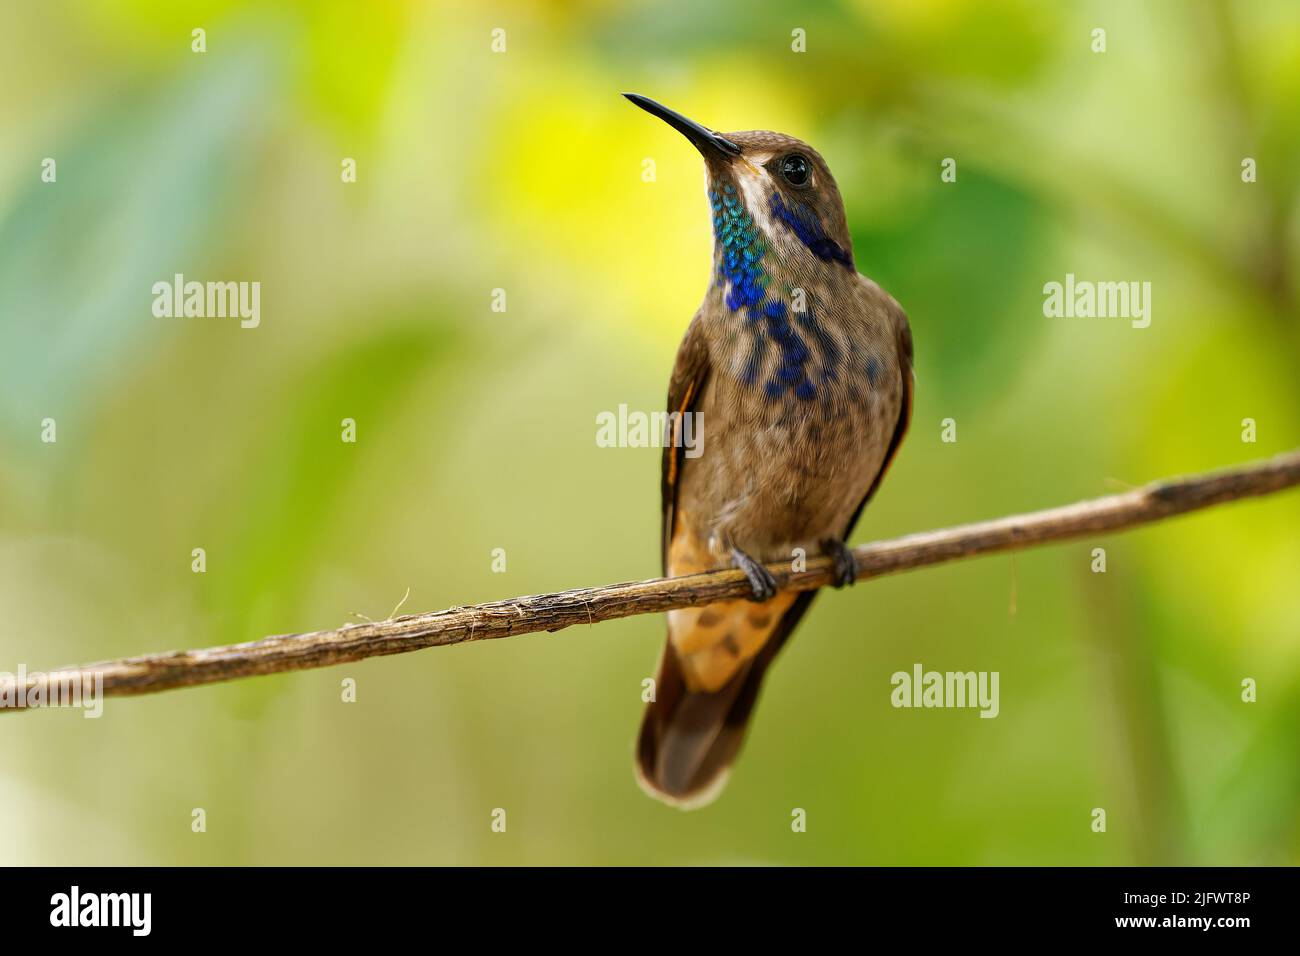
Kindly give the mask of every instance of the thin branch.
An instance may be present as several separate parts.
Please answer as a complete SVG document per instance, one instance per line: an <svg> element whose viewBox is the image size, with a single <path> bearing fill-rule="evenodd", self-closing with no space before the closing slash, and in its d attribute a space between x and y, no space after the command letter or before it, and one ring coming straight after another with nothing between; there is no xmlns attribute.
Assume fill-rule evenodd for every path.
<svg viewBox="0 0 1300 956"><path fill-rule="evenodd" d="M30 702L32 688L101 678L103 696L143 694L258 675L320 667L427 648L527 634L746 597L750 588L740 570L724 570L678 578L649 580L531 596L307 633L283 635L231 646L146 655L25 676L22 688L15 676L0 677L0 709L24 709L16 703L21 697ZM1270 494L1300 484L1300 449L1262 461L1227 470L1152 483L1135 490L1045 510L901 537L854 548L861 580L950 561L1117 531L1233 500ZM796 573L789 564L768 565L781 590L810 590L832 583L833 573L829 559L817 557Z"/></svg>

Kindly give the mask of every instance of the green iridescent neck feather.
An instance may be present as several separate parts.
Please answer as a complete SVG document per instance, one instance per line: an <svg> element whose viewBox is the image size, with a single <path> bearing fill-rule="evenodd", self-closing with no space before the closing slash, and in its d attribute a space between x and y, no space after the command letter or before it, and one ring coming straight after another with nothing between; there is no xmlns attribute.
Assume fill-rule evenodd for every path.
<svg viewBox="0 0 1300 956"><path fill-rule="evenodd" d="M810 351L800 333L791 327L786 300L771 293L771 275L764 268L767 243L733 184L727 183L709 191L715 233L718 286L724 290L724 301L727 308L746 317L752 333L751 346L742 377L744 384L757 386L769 344L778 348L779 359L773 372L762 384L766 396L774 401L790 393L800 400L812 400L818 389L810 377ZM815 337L823 339L810 310L796 316L798 323ZM824 366L820 378L824 381L834 373L828 366Z"/></svg>

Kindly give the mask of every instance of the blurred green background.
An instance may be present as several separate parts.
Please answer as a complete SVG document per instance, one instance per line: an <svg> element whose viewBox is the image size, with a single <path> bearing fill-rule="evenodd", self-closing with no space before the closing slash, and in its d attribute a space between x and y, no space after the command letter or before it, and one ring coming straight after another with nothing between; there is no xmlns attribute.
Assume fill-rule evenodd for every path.
<svg viewBox="0 0 1300 956"><path fill-rule="evenodd" d="M912 434L854 539L862 541L1101 495L1153 478L1255 459L1300 445L1300 204L1300 9L1293 3L856 0L842 3L185 2L90 0L0 6L0 669L39 669L148 651L223 644L387 615L409 587L408 612L658 574L658 452L595 446L597 411L660 408L676 345L709 280L711 237L698 154L617 94L643 91L720 130L774 128L810 140L828 159L846 199L859 268L894 293L912 317L919 380ZM1295 493L1223 508L1129 534L916 572L822 596L769 677L746 749L721 800L685 815L643 797L632 779L631 743L665 627L661 615L106 704L102 720L51 710L0 719L0 862L93 864L454 863L1296 864L1300 854L1300 499ZM1001 715L891 709L889 676L913 665L1001 672ZM1152 282L1152 324L1043 318L1042 285L1065 277ZM151 285L180 271L190 279L262 282L260 329L231 320L154 318ZM940 183L941 158L958 160L958 182ZM1089 572L1095 546L1108 549L1108 573ZM1108 810L1107 833L1090 831L1092 807ZM1242 158L1258 160L1258 183L1241 182ZM342 158L357 159L358 182L340 182ZM358 442L340 442L342 418L357 419ZM958 442L940 442L941 419L958 421ZM1258 703L1240 701L1242 678L1258 681ZM793 807L808 811L807 833L790 831ZM207 549L207 573L190 572L194 547ZM206 809L207 833L191 833L192 808ZM190 52L193 28L207 30L207 53ZM57 183L40 181L43 158L57 159ZM57 420L57 444L39 440L45 417ZM340 702L345 677L358 681L357 703ZM495 807L507 809L507 833L490 832ZM806 30L807 53L791 52L793 29ZM490 310L494 288L507 290L507 312Z"/></svg>

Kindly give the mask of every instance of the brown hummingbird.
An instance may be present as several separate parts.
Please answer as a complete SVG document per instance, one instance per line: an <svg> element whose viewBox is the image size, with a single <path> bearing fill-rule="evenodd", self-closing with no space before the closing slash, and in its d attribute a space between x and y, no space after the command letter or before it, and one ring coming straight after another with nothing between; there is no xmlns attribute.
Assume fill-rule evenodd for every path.
<svg viewBox="0 0 1300 956"><path fill-rule="evenodd" d="M662 544L665 575L679 576L734 566L743 570L753 591L749 599L671 611L652 701L645 712L636 749L637 780L654 797L684 808L706 804L720 792L740 746L765 671L806 611L816 592L780 592L765 565L819 553L833 556L837 588L854 582L858 569L845 540L879 485L908 428L913 387L911 333L905 313L893 297L856 271L842 198L829 169L817 151L793 136L767 131L717 133L646 97L628 92L626 98L684 134L703 156L715 239L711 284L679 347L667 394L671 425L662 460ZM679 435L684 415L698 415L708 440L689 457Z"/></svg>

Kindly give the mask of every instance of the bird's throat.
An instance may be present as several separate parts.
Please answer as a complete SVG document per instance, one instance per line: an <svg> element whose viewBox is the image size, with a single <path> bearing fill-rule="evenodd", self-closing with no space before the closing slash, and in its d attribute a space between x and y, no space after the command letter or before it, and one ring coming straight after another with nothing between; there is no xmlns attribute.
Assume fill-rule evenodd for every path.
<svg viewBox="0 0 1300 956"><path fill-rule="evenodd" d="M813 305L822 298L817 295L818 277L812 272L839 266L835 263L817 257L781 255L770 231L791 226L771 214L762 216L766 229L760 226L739 189L731 182L713 183L709 192L715 237L716 286L726 310L743 318L747 334L740 382L746 386L761 389L767 400L814 400L825 383L834 378L840 352L820 325ZM811 268L800 265L801 260L811 260Z"/></svg>

